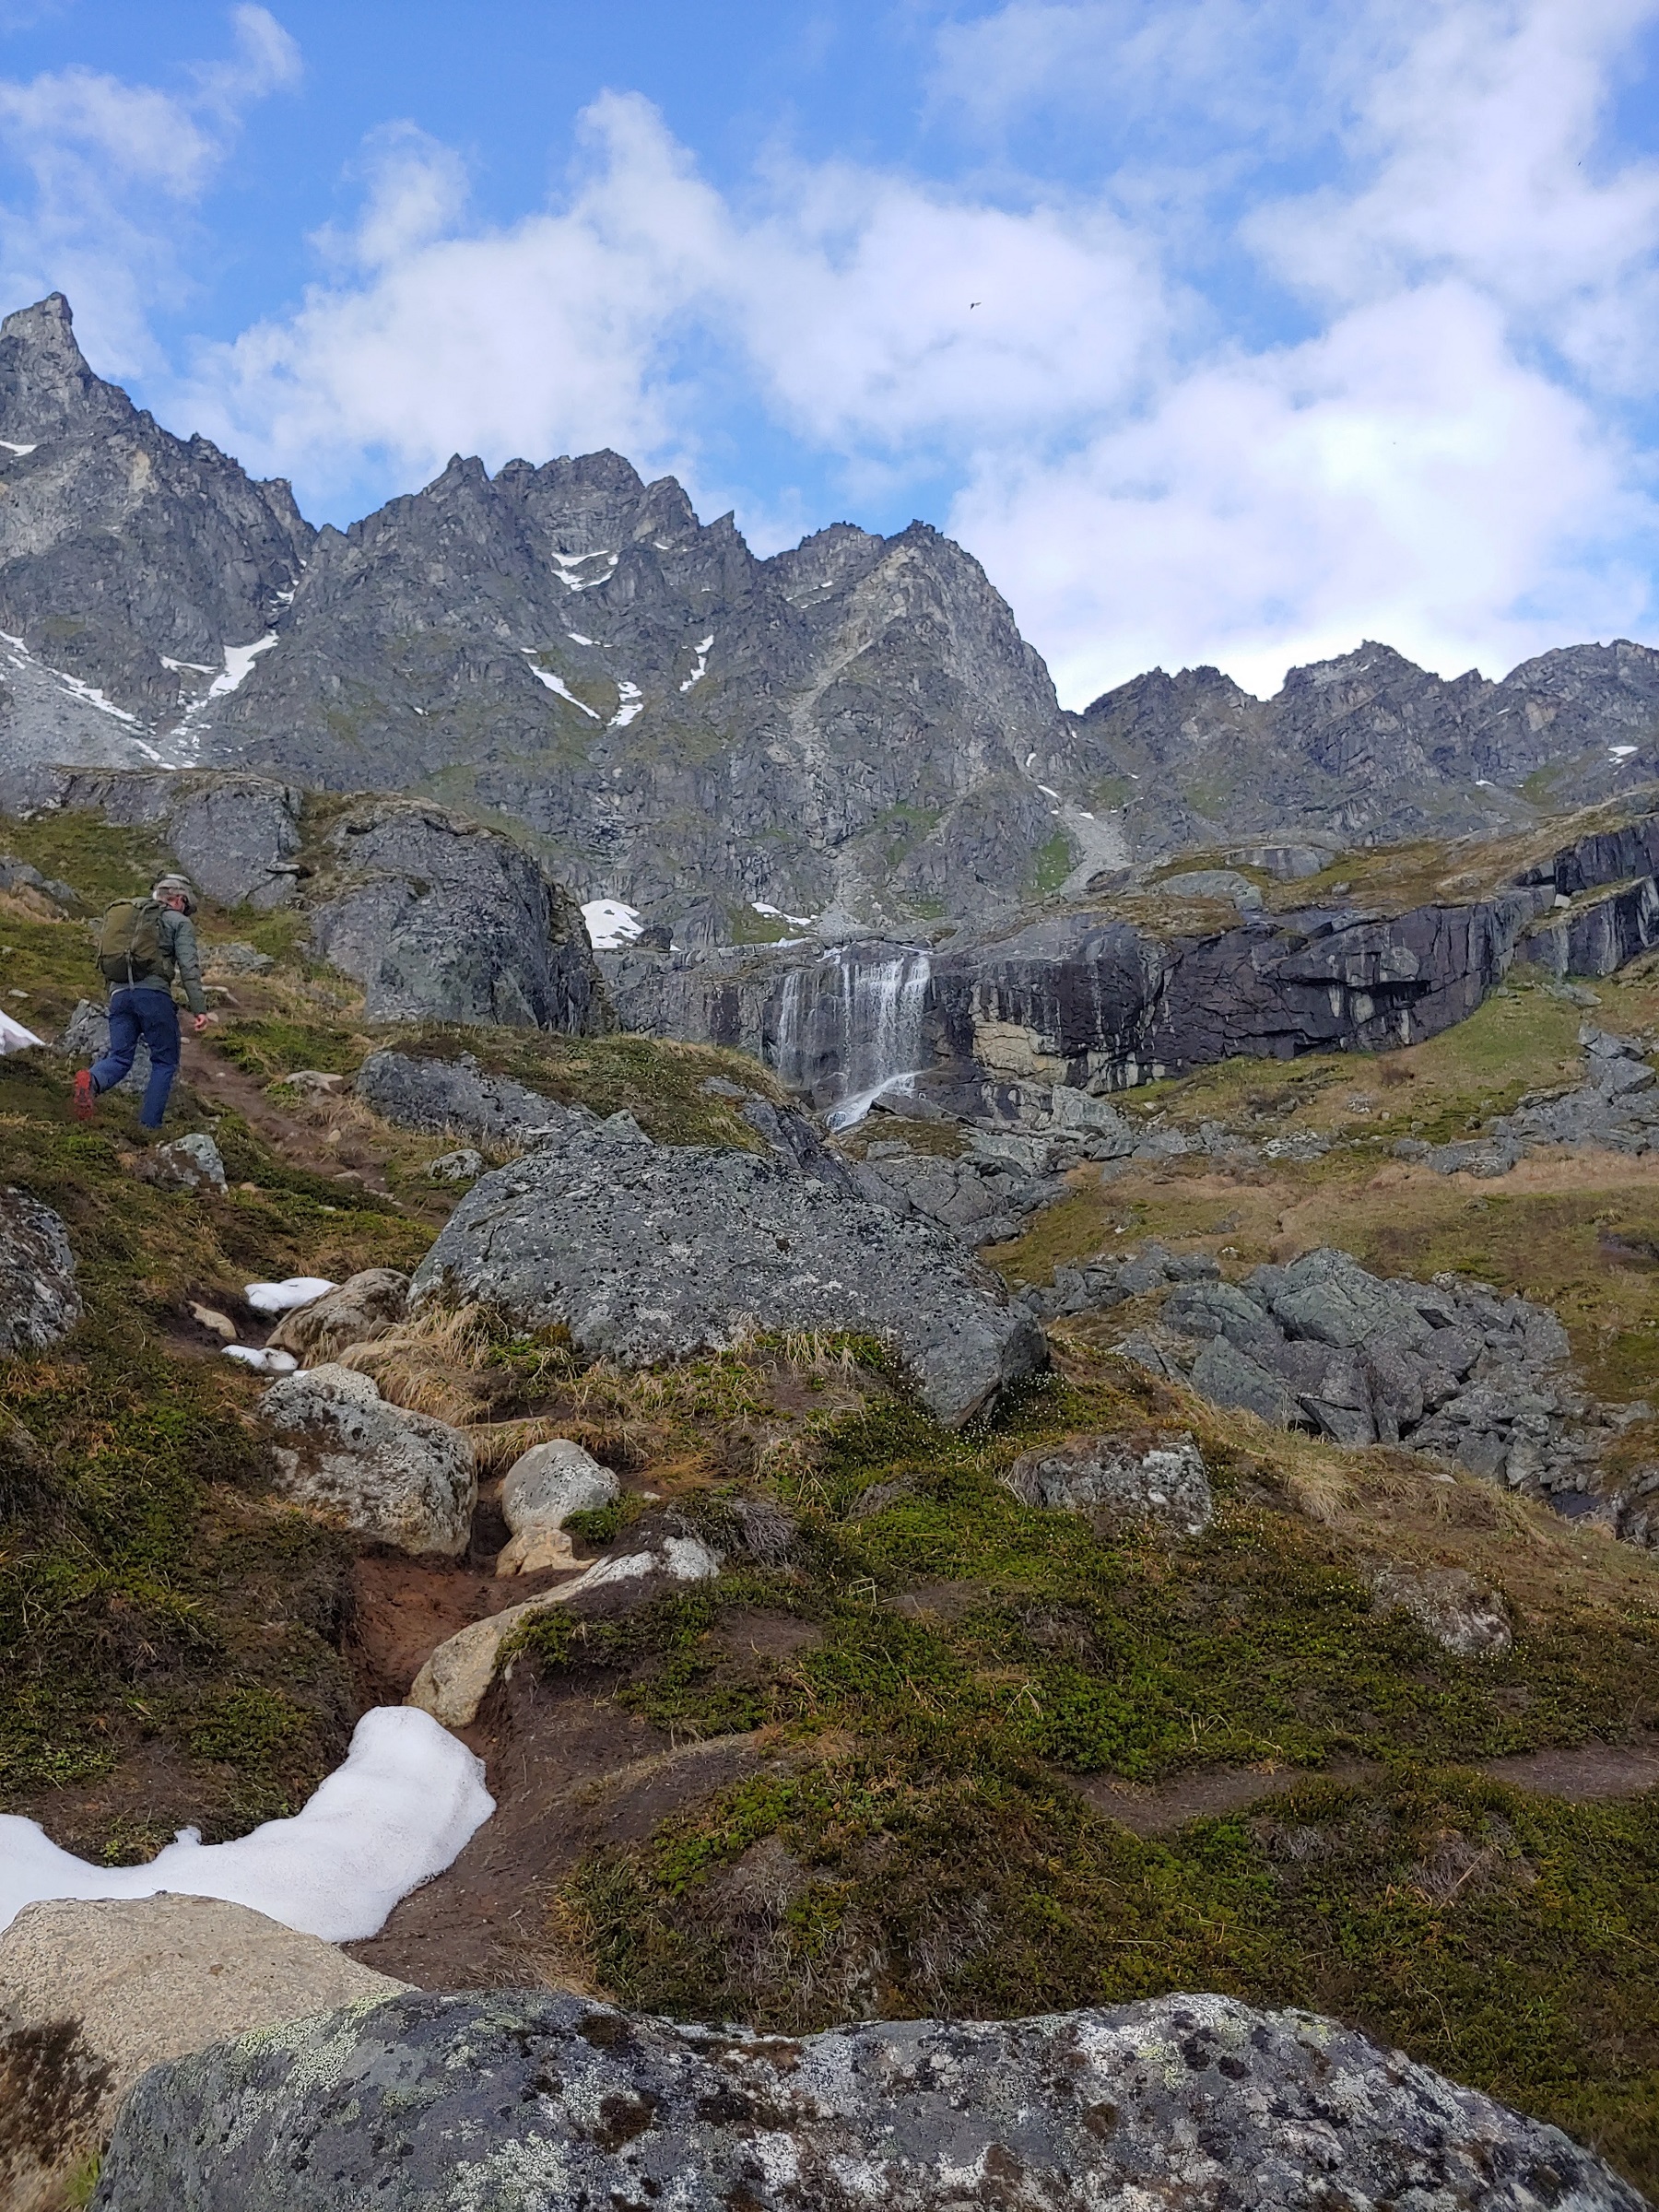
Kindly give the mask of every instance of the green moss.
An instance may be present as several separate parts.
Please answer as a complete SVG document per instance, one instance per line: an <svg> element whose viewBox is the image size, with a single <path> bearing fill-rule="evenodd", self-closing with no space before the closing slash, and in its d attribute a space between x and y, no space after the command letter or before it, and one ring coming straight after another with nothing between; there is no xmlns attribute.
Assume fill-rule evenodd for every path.
<svg viewBox="0 0 1659 2212"><path fill-rule="evenodd" d="M214 1036L215 1050L244 1072L268 1082L303 1069L353 1075L368 1053L367 1041L339 1030L282 1017L238 1018L218 1030Z"/></svg>
<svg viewBox="0 0 1659 2212"><path fill-rule="evenodd" d="M1198 1820L1165 1843L1139 1840L1029 1769L918 1774L877 1752L738 1785L696 1814L666 1824L644 1848L590 1860L570 1888L603 1984L640 2009L801 2031L842 2017L854 1989L875 2013L991 2018L1136 2000L1174 1989L1218 1989L1266 2006L1300 2005L1333 2014L1464 2080L1567 2128L1651 2188L1659 2168L1659 1799L1594 1806L1542 1802L1462 1773L1419 1770L1364 1786L1310 1783L1241 1818ZM732 1888L732 1874L757 1847L773 1853L771 1909Z"/></svg>
<svg viewBox="0 0 1659 2212"><path fill-rule="evenodd" d="M386 1033L376 1039L413 1054L453 1058L469 1052L490 1072L512 1077L562 1104L580 1104L601 1115L628 1110L651 1137L661 1143L728 1145L763 1151L765 1142L734 1110L735 1104L704 1088L712 1077L782 1100L786 1096L760 1064L737 1052L631 1035L573 1039L540 1031L429 1027Z"/></svg>
<svg viewBox="0 0 1659 2212"><path fill-rule="evenodd" d="M1075 865L1075 857L1072 841L1064 831L1056 831L1033 855L1030 881L1033 894L1046 897L1058 890Z"/></svg>

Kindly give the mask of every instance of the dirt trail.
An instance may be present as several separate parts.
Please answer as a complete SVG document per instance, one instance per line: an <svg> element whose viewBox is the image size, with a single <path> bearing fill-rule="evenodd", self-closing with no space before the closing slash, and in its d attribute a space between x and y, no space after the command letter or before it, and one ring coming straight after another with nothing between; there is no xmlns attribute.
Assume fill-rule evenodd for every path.
<svg viewBox="0 0 1659 2212"><path fill-rule="evenodd" d="M327 1131L279 1103L259 1081L212 1049L212 1030L201 1040L187 1034L183 1040L182 1067L183 1076L206 1103L239 1113L285 1163L343 1183L355 1183L424 1217L426 1206L410 1207L406 1197L390 1191L382 1160L359 1132L351 1131L337 1143L329 1143ZM434 1224L441 1222L446 1210L435 1192Z"/></svg>
<svg viewBox="0 0 1659 2212"><path fill-rule="evenodd" d="M1387 1771L1380 1762L1349 1760L1317 1770L1218 1770L1182 1775L1158 1786L1138 1785L1112 1777L1059 1775L1093 1806L1144 1837L1169 1835L1191 1820L1237 1812L1311 1783L1375 1784ZM1572 1747L1553 1747L1468 1763L1471 1770L1519 1789L1578 1803L1633 1797L1659 1785L1659 1734L1624 1745L1593 1743Z"/></svg>

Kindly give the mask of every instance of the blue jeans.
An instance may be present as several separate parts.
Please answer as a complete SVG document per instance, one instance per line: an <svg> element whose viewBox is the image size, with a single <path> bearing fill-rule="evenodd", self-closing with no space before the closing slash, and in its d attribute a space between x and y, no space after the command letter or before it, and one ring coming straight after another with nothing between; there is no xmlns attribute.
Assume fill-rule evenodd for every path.
<svg viewBox="0 0 1659 2212"><path fill-rule="evenodd" d="M142 1126L159 1129L181 1058L181 1031L175 1003L170 991L160 987L135 986L117 989L112 995L109 1007L110 1042L109 1053L91 1068L92 1088L100 1094L119 1083L130 1073L140 1035L149 1050L151 1066L140 1113Z"/></svg>

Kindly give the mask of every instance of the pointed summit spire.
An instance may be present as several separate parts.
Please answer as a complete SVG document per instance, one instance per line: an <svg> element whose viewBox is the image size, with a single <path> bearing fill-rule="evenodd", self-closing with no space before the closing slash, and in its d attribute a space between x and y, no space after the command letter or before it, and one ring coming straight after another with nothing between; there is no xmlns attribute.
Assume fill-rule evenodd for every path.
<svg viewBox="0 0 1659 2212"><path fill-rule="evenodd" d="M130 422L135 411L124 391L97 378L87 362L75 337L71 305L63 294L56 292L11 314L0 325L0 438L15 442L34 442Z"/></svg>

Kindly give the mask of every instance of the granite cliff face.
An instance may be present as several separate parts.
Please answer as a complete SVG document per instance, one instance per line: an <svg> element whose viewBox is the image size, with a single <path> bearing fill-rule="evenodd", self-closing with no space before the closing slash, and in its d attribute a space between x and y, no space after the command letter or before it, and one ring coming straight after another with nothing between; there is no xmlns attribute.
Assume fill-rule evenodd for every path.
<svg viewBox="0 0 1659 2212"><path fill-rule="evenodd" d="M283 483L257 484L205 440L178 441L89 370L75 344L67 303L55 295L0 326L0 625L6 638L0 737L9 762L220 767L324 790L414 793L523 824L553 873L581 898L618 897L690 948L812 931L830 942L868 933L912 938L947 919L1011 932L1033 900L1182 849L1303 842L1306 866L1330 851L1417 836L1491 834L1659 778L1659 652L1625 641L1551 652L1495 683L1474 672L1445 682L1381 644L1290 673L1274 700L1255 700L1213 668L1142 675L1072 715L976 560L921 522L888 538L841 523L766 560L754 556L727 516L703 524L674 478L647 483L615 453L487 469L457 456L433 483L350 526L312 534Z"/></svg>

